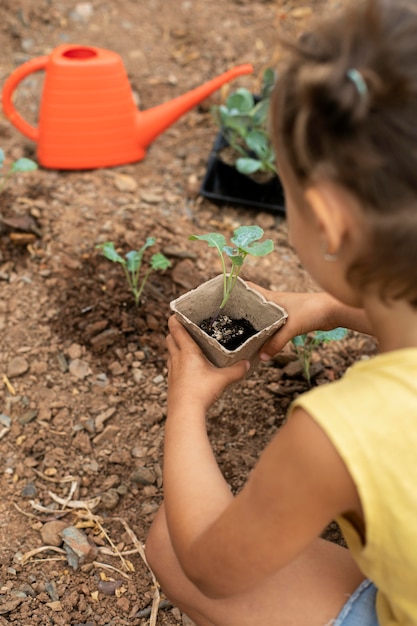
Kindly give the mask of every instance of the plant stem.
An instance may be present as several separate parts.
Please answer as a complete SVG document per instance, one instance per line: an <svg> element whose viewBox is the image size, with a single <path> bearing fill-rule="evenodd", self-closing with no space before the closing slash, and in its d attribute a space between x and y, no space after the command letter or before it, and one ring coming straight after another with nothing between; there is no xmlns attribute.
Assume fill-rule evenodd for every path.
<svg viewBox="0 0 417 626"><path fill-rule="evenodd" d="M135 295L135 301L137 306L139 306L140 299L146 283L149 276L152 271L152 267L150 268L149 268L144 277L141 283L139 290L136 290Z"/></svg>

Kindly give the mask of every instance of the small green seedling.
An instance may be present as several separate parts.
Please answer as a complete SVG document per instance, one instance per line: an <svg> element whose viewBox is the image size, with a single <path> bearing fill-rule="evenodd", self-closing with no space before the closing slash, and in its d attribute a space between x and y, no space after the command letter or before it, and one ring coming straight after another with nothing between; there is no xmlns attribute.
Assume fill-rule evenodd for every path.
<svg viewBox="0 0 417 626"><path fill-rule="evenodd" d="M241 173L247 175L253 174L258 171L276 173L275 156L267 127L270 101L270 97L275 81L275 72L269 67L263 74L263 83L260 96L256 98L247 88L240 88L231 93L224 104L212 107L212 115L224 138L239 156L235 163L236 169Z"/></svg>
<svg viewBox="0 0 417 626"><path fill-rule="evenodd" d="M292 341L298 357L303 367L303 373L309 385L311 385L311 376L310 371L311 359L314 348L321 344L340 340L346 337L348 330L340 327L329 331L316 331L313 333L300 335L293 338Z"/></svg>
<svg viewBox="0 0 417 626"><path fill-rule="evenodd" d="M133 250L129 251L124 257L118 254L112 241L97 245L96 248L101 249L105 257L111 261L122 265L128 285L134 296L136 306L139 306L141 295L148 279L152 271L164 270L171 266L171 262L161 253L157 253L152 255L147 271L143 274L141 274L143 256L146 249L154 244L156 240L154 237L148 237L144 245L137 251Z"/></svg>
<svg viewBox="0 0 417 626"><path fill-rule="evenodd" d="M9 179L15 174L19 172L27 172L36 170L38 166L33 160L23 157L12 163L8 170L4 174L0 174L0 194L4 189ZM0 169L2 169L4 164L5 159L5 155L4 151L0 147Z"/></svg>
<svg viewBox="0 0 417 626"><path fill-rule="evenodd" d="M231 245L228 245L225 237L221 234L216 232L200 235L193 235L189 236L189 240L199 240L206 241L210 247L216 248L221 259L223 275L223 298L219 310L223 309L227 302L233 290L245 259L249 254L258 257L264 256L273 251L274 247L273 241L269 239L262 242L259 241L262 237L264 233L263 229L256 225L250 226L242 226L236 229L230 240ZM226 257L230 260L231 264L230 272L227 271L225 259Z"/></svg>

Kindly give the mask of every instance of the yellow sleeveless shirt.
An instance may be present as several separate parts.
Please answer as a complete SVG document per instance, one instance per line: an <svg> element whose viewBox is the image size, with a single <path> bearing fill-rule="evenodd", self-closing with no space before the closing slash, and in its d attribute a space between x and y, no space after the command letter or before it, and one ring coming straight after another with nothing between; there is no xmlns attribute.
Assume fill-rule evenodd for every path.
<svg viewBox="0 0 417 626"><path fill-rule="evenodd" d="M417 349L410 348L382 354L369 360L360 362L351 367L340 381L313 389L296 400L291 408L302 407L323 429L344 461L358 490L365 517L366 538L365 545L353 525L344 516L337 519L352 555L363 573L373 581L378 588L377 603L378 620L381 626L417 626Z"/></svg>

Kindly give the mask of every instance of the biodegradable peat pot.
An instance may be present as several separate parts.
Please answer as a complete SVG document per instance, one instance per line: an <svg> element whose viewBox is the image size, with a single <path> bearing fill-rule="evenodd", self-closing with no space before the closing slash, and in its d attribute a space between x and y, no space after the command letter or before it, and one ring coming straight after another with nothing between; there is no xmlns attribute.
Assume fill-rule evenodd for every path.
<svg viewBox="0 0 417 626"><path fill-rule="evenodd" d="M229 366L243 359L251 360L251 369L257 365L259 360L258 354L260 349L269 337L285 323L288 315L283 308L265 299L260 293L253 289L243 280L239 278L227 303L222 312L234 319L245 318L255 327L256 333L234 350L228 350L199 327L202 321L216 314L223 295L223 275L219 275L214 278L202 284L197 288L186 293L170 303L170 307L178 319L188 331L200 347L207 358L218 367L224 367Z"/></svg>
<svg viewBox="0 0 417 626"><path fill-rule="evenodd" d="M209 157L205 176L200 189L200 194L218 204L231 204L285 215L285 205L283 188L278 176L274 176L267 182L258 182L251 177L241 173L233 166L221 160L221 151L229 144L219 132L216 139Z"/></svg>

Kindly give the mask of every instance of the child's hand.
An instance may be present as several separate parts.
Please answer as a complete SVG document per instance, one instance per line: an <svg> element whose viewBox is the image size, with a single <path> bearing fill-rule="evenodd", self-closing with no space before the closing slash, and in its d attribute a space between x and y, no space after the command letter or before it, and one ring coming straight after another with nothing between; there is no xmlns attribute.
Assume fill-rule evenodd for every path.
<svg viewBox="0 0 417 626"><path fill-rule="evenodd" d="M249 283L251 287L259 291L267 300L272 301L281 306L288 312L288 318L286 324L263 346L261 360L266 360L279 352L295 336L317 330L329 330L339 325L333 322L332 318L335 306L335 300L327 294L322 292L314 293L289 293L275 292L265 289L254 284Z"/></svg>
<svg viewBox="0 0 417 626"><path fill-rule="evenodd" d="M232 366L223 368L217 368L208 361L198 346L176 318L172 316L169 320L168 324L170 332L166 341L169 354L168 359L168 408L178 407L180 404L191 405L198 403L205 411L218 398L228 385L244 377L248 370L250 365L248 361L241 361Z"/></svg>
<svg viewBox="0 0 417 626"><path fill-rule="evenodd" d="M288 312L288 318L286 324L277 331L273 336L262 348L261 360L267 360L279 352L295 336L318 330L327 331L340 326L368 334L373 334L372 329L365 313L362 309L353 308L340 302L325 292L289 293L271 291L249 282L251 287L260 292L267 300L272 301L281 306Z"/></svg>

